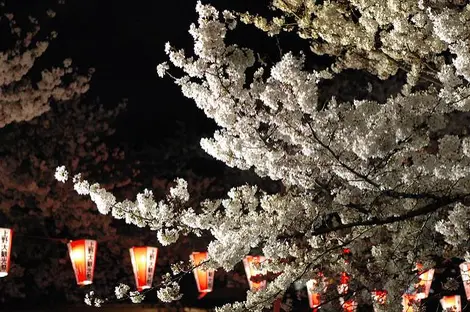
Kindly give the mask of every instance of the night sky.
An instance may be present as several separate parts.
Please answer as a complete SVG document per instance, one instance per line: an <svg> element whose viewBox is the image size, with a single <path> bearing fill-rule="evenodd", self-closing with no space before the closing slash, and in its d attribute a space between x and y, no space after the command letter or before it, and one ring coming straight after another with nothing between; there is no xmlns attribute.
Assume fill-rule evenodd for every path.
<svg viewBox="0 0 470 312"><path fill-rule="evenodd" d="M123 127L118 129L120 139L136 142L156 142L167 136L172 136L177 126L177 121L184 123L190 130L200 134L211 132L215 127L190 100L184 98L179 90L170 79L161 79L156 76L156 65L167 60L164 50L164 44L169 41L176 47L188 48L192 47L192 39L188 32L189 24L196 21L195 0L153 1L81 1L71 0L61 7L56 19L59 36L48 55L55 58L59 55L69 56L74 60L74 64L83 70L91 66L96 69L89 94L92 97L99 96L105 105L113 105L126 97L129 103ZM218 0L210 2L221 8L227 8L229 2L238 2L236 7L246 9L257 9L245 4L255 1L236 1ZM256 1L260 5L264 1Z"/></svg>

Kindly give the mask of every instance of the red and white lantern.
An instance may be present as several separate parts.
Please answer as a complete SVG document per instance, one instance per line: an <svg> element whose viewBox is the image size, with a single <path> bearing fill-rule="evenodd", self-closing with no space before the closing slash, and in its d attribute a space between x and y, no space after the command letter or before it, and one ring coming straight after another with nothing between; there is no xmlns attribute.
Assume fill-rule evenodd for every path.
<svg viewBox="0 0 470 312"><path fill-rule="evenodd" d="M9 270L10 266L11 248L12 242L13 230L8 228L0 228L0 277L4 277L8 275Z"/></svg>
<svg viewBox="0 0 470 312"><path fill-rule="evenodd" d="M317 309L321 304L321 294L313 290L317 287L318 281L314 279L312 279L307 282L307 290L310 308L314 308L314 311L317 311Z"/></svg>
<svg viewBox="0 0 470 312"><path fill-rule="evenodd" d="M345 272L343 272L341 273L340 282L337 287L337 290L340 295L346 294L348 292L349 288L349 282L350 278L348 274Z"/></svg>
<svg viewBox="0 0 470 312"><path fill-rule="evenodd" d="M372 298L375 304L381 305L385 305L386 304L387 296L388 292L385 290L375 290L371 292Z"/></svg>
<svg viewBox="0 0 470 312"><path fill-rule="evenodd" d="M310 308L312 308L314 312L317 311L318 308L321 304L321 293L325 293L327 289L328 285L327 279L320 273L318 279L310 279L306 284L309 302ZM323 289L318 289L321 287L320 283L323 283Z"/></svg>
<svg viewBox="0 0 470 312"><path fill-rule="evenodd" d="M455 295L451 296L444 296L440 301L443 311L450 312L461 312L461 299L459 295Z"/></svg>
<svg viewBox="0 0 470 312"><path fill-rule="evenodd" d="M87 285L92 284L93 280L94 271L96 256L97 242L94 240L78 240L74 241L69 241L68 246L69 253L76 279L78 285Z"/></svg>
<svg viewBox="0 0 470 312"><path fill-rule="evenodd" d="M135 278L137 290L140 291L151 288L153 280L158 252L158 248L154 247L144 246L142 247L133 247L129 250Z"/></svg>
<svg viewBox="0 0 470 312"><path fill-rule="evenodd" d="M356 312L357 308L357 302L353 300L350 299L350 300L345 301L342 303L343 311L344 312Z"/></svg>
<svg viewBox="0 0 470 312"><path fill-rule="evenodd" d="M265 256L246 256L243 260L245 271L249 284L250 290L254 291L262 290L266 288L266 280L256 281L252 281L252 277L266 275L268 271L260 268L260 264L265 261Z"/></svg>
<svg viewBox="0 0 470 312"><path fill-rule="evenodd" d="M416 298L418 300L424 299L428 297L433 280L435 270L433 269L429 269L419 275L419 280L417 284L416 282L415 288L417 289Z"/></svg>
<svg viewBox="0 0 470 312"><path fill-rule="evenodd" d="M194 252L190 255L190 259L194 266L196 266L193 271L197 285L198 290L200 294L199 298L204 297L207 293L212 292L213 288L214 276L215 269L210 269L204 270L196 267L208 259L208 252Z"/></svg>
<svg viewBox="0 0 470 312"><path fill-rule="evenodd" d="M464 262L459 265L462 279L466 295L467 300L470 300L470 262Z"/></svg>

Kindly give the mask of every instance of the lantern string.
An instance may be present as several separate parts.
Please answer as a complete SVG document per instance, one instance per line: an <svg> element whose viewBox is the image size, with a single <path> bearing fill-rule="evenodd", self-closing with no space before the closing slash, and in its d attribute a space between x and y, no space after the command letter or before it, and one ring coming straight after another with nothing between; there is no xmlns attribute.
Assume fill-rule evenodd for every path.
<svg viewBox="0 0 470 312"><path fill-rule="evenodd" d="M51 241L55 242L66 243L70 240L66 238L57 238L45 236L28 235L26 234L14 233L14 237L20 236L18 237L20 237L36 239L43 240Z"/></svg>
<svg viewBox="0 0 470 312"><path fill-rule="evenodd" d="M198 297L199 300L206 296L208 293L206 292L201 292Z"/></svg>

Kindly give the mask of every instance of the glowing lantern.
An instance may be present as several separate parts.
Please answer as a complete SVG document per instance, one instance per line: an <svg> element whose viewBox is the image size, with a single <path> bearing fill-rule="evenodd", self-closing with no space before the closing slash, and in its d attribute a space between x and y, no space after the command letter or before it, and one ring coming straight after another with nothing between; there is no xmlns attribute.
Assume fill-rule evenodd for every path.
<svg viewBox="0 0 470 312"><path fill-rule="evenodd" d="M201 298L213 290L214 274L214 269L202 270L204 269L196 268L193 270L196 281L198 290L200 294L199 298ZM194 266L198 266L203 262L208 259L208 252L194 252L190 255L190 259Z"/></svg>
<svg viewBox="0 0 470 312"><path fill-rule="evenodd" d="M250 290L255 291L262 290L266 288L266 280L254 281L251 279L254 277L259 277L262 275L266 275L267 271L264 269L260 269L260 264L265 260L265 256L246 256L243 260L245 271L249 284Z"/></svg>
<svg viewBox="0 0 470 312"><path fill-rule="evenodd" d="M0 228L0 277L4 277L8 275L8 273L10 266L11 246L12 242L13 230L8 228Z"/></svg>
<svg viewBox="0 0 470 312"><path fill-rule="evenodd" d="M456 295L452 296L445 296L440 300L441 306L442 304L443 311L450 312L461 312L461 300L459 295Z"/></svg>
<svg viewBox="0 0 470 312"><path fill-rule="evenodd" d="M97 242L94 240L79 240L75 241L69 241L68 246L69 253L76 279L78 285L87 285L92 284L93 280L94 269L96 257Z"/></svg>
<svg viewBox="0 0 470 312"><path fill-rule="evenodd" d="M345 312L356 312L357 308L357 302L353 300L347 300L342 304L343 310Z"/></svg>
<svg viewBox="0 0 470 312"><path fill-rule="evenodd" d="M154 247L142 246L144 247L133 247L129 249L130 253L131 260L136 283L137 290L140 291L151 288L152 283L153 279L158 252L158 248Z"/></svg>
<svg viewBox="0 0 470 312"><path fill-rule="evenodd" d="M321 294L317 292L315 292L315 288L316 288L318 284L318 280L312 279L306 282L309 303L310 307L314 309L314 311L320 306L321 302Z"/></svg>
<svg viewBox="0 0 470 312"><path fill-rule="evenodd" d="M374 311L378 310L378 307L376 306L383 306L386 304L387 296L388 292L385 290L375 290L371 292L371 293L373 301Z"/></svg>
<svg viewBox="0 0 470 312"><path fill-rule="evenodd" d="M339 294L345 294L348 292L349 288L349 282L350 278L346 272L343 272L341 273L340 282L337 288Z"/></svg>
<svg viewBox="0 0 470 312"><path fill-rule="evenodd" d="M318 292L319 284L319 280L315 279L310 279L306 284L310 307L314 309L314 311L317 311L317 309L321 304L321 293ZM327 279L320 273L319 275L322 280L324 284L324 288L320 290L324 293L327 289Z"/></svg>
<svg viewBox="0 0 470 312"><path fill-rule="evenodd" d="M467 300L470 300L470 263L468 262L463 262L465 263L461 263L459 267L460 267L461 275L465 290Z"/></svg>
<svg viewBox="0 0 470 312"><path fill-rule="evenodd" d="M417 288L416 299L419 300L424 299L428 297L431 286L432 283L435 270L433 269L429 269L419 275L419 281L415 286L416 290Z"/></svg>
<svg viewBox="0 0 470 312"><path fill-rule="evenodd" d="M402 306L403 304L403 312L415 312L413 308L413 304L417 301L416 296L417 295L411 294L404 294L403 297Z"/></svg>
<svg viewBox="0 0 470 312"><path fill-rule="evenodd" d="M375 290L373 291L372 292L372 297L375 303L379 304L380 305L385 305L386 303L387 296L388 292L385 290Z"/></svg>

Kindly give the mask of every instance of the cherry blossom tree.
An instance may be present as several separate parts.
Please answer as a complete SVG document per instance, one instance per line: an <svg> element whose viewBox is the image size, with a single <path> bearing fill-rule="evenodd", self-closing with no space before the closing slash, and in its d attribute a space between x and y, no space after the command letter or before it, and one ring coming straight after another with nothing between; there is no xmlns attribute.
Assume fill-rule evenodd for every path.
<svg viewBox="0 0 470 312"><path fill-rule="evenodd" d="M282 183L282 189L274 194L252 184L233 188L223 198L204 200L191 205L186 181L177 179L167 195L159 200L148 188L134 199L121 201L100 185L75 174L73 181L76 192L93 200L99 212L156 232L161 245L174 244L181 236L210 234L208 266L229 271L247 255L257 253L267 257L261 266L273 274L265 290L248 293L245 301L219 307L217 311L259 311L281 298L292 285L305 283L320 273L338 283L345 272L351 280L347 291L339 295L334 286L327 287L323 310L338 311L339 297L361 304L373 304L371 293L375 290L386 290L388 294L386 305L375 308L399 312L403 293L418 281L416 265L425 270L438 266L446 259L456 258L469 260L470 152L469 122L470 98L470 4L454 1L378 1L366 0L330 1L275 0L272 5L283 13L271 20L247 13L220 12L210 5L197 4L198 21L189 28L194 41L193 56L168 44L165 48L172 66L183 72L182 76L173 76L169 63L157 66L158 76L171 76L187 98L193 99L198 107L220 127L212 137L201 139L201 145L205 151L228 166L246 170L252 169L260 176ZM323 69L311 70L304 65L309 54L285 53L278 62L268 64L249 48L227 42L228 33L236 29L238 20L254 24L272 36L284 31L297 31L300 37L311 41L313 53L332 55L333 62ZM321 101L323 83L334 79L347 69L387 79L401 71L407 72L402 88L389 94L382 103L368 97L343 101L340 94L334 94ZM162 302L180 298L178 284L169 276L157 293ZM66 167L59 166L55 178L64 183L70 177ZM372 94L377 91L372 86L366 91ZM344 249L350 255L345 262Z"/></svg>
<svg viewBox="0 0 470 312"><path fill-rule="evenodd" d="M10 44L7 49L0 52L0 128L13 122L28 121L48 111L53 100L58 102L70 100L87 91L90 75L78 75L73 67L71 58L64 60L62 65L40 71L40 78L32 80L33 67L38 59L46 52L50 42L57 35L54 31L45 38L41 37L39 21L33 17L29 17L29 24L23 25L18 24L13 13L8 13L0 16L0 24L2 36L2 47L6 42ZM47 13L50 18L55 17L55 12L50 9ZM9 32L10 38L5 37Z"/></svg>

